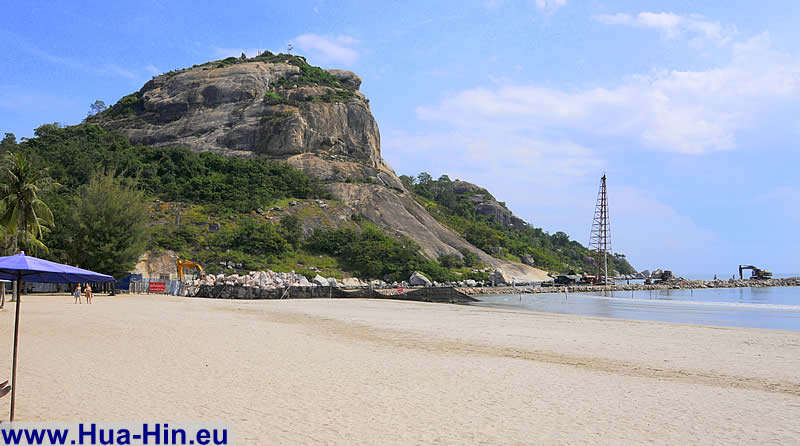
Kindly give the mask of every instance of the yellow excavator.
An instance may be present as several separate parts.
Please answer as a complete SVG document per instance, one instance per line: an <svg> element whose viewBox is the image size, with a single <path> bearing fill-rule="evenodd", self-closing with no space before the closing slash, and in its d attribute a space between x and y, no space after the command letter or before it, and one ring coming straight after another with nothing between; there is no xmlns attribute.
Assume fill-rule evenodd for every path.
<svg viewBox="0 0 800 446"><path fill-rule="evenodd" d="M750 265L740 265L739 268L740 279L743 279L743 270L748 269L752 271L751 279L758 279L763 280L772 278L772 272L767 270L762 270L754 266Z"/></svg>
<svg viewBox="0 0 800 446"><path fill-rule="evenodd" d="M205 276L202 266L194 262L186 260L183 260L179 258L176 262L178 277L180 281L184 281L184 268L192 268L198 270L201 278Z"/></svg>

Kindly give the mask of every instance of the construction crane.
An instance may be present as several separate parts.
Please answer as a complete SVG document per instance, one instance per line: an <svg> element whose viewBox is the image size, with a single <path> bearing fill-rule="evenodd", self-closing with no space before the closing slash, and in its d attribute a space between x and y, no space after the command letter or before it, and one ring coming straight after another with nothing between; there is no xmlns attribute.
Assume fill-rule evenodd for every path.
<svg viewBox="0 0 800 446"><path fill-rule="evenodd" d="M178 277L180 281L184 281L184 268L190 268L197 269L199 272L201 277L205 276L202 266L196 263L187 260L183 260L179 258L176 262Z"/></svg>
<svg viewBox="0 0 800 446"><path fill-rule="evenodd" d="M762 270L754 266L750 265L739 265L739 269L740 279L743 279L743 270L748 269L752 271L751 279L755 279L764 280L772 278L772 272L767 270Z"/></svg>

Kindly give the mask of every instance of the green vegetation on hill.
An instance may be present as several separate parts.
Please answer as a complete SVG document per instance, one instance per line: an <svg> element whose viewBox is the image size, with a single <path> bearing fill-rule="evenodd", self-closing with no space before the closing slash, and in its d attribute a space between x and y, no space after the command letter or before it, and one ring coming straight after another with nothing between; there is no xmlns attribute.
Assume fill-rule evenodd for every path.
<svg viewBox="0 0 800 446"><path fill-rule="evenodd" d="M318 273L339 278L344 271L363 278L405 280L415 271L422 271L431 279L441 281L486 278L487 273L474 272L463 265L442 265L421 255L417 244L407 239L399 240L387 235L375 225L356 215L351 222L336 229L317 229L306 240L301 237L301 219L293 215L283 215L277 225L256 213L236 214L223 218L210 214L207 206L195 205L183 210L181 225L161 224L152 236L151 249L172 249L182 256L200 262L212 273L233 271L219 262L241 265L235 269L244 271L268 268L277 271L294 270L311 278ZM155 204L155 218L169 218L174 214L168 203ZM209 222L219 229L214 232L208 232ZM307 206L312 209L321 209L315 206Z"/></svg>
<svg viewBox="0 0 800 446"><path fill-rule="evenodd" d="M304 207L300 217L283 214L277 223L255 211L297 199L313 203L312 198L330 198L320 183L286 163L253 159L228 158L212 153L197 153L179 148L157 148L131 145L125 136L91 123L62 128L59 124L47 124L35 129L35 137L18 144L12 134L0 142L0 150L21 151L62 186L45 197L53 210L56 225L52 231L44 234L44 242L51 248L48 256L54 260L85 264L95 258L103 269L119 275L119 264L128 271L144 249L176 251L183 257L198 261L211 273L268 269L279 271L294 270L310 277L318 273L341 278L343 271L365 278L407 279L416 269L422 271L434 280L485 279L486 273L474 272L461 262L444 259L445 266L424 257L412 241L395 239L364 219L358 218L338 229L317 229L307 241L302 238L302 216L320 209L317 205ZM128 245L140 250L135 253L126 252L124 262L117 254L118 240L132 237L130 232L137 232L136 240ZM136 224L127 229L127 220L140 221L141 204L148 208L146 225ZM145 235L146 242L141 244L140 235Z"/></svg>
<svg viewBox="0 0 800 446"><path fill-rule="evenodd" d="M339 259L340 264L364 277L381 278L396 281L406 280L414 271L421 271L434 281L454 281L468 279L486 279L487 273L476 273L464 268L453 270L444 265L426 258L420 254L419 246L411 240L405 239L399 240L387 235L376 226L364 219L358 218L359 227L346 227L335 230L315 231L306 243L307 249L315 253L323 253Z"/></svg>
<svg viewBox="0 0 800 446"><path fill-rule="evenodd" d="M118 118L130 116L143 110L143 101L140 92L136 92L131 94L127 95L122 98L115 104L111 107L103 110L99 113L103 113L111 118Z"/></svg>
<svg viewBox="0 0 800 446"><path fill-rule="evenodd" d="M527 224L522 228L514 228L502 225L490 217L476 213L476 206L469 198L477 194L482 195L487 199L494 199L484 188L458 194L454 191L454 183L445 175L436 180L424 171L415 178L404 175L400 178L414 194L416 199L438 220L461 235L468 241L479 248L498 257L518 261L527 254L534 259L536 267L550 271L561 272L573 271L591 273L596 272L595 261L596 255L578 242L570 239L568 235L562 232L551 234ZM609 257L609 270L622 274L631 274L636 272L621 253Z"/></svg>
<svg viewBox="0 0 800 446"><path fill-rule="evenodd" d="M162 202L153 204L153 219L159 222L152 234L150 249L157 250L169 249L176 251L180 256L200 263L210 273L271 269L277 271L294 270L312 278L316 273L310 268L316 268L322 275L342 278L338 260L330 256L312 254L307 251L301 238L300 219L293 216L283 216L277 224L256 213L235 213L225 216L214 213L209 205L180 205ZM180 208L181 218L180 226L175 223L176 207Z"/></svg>
<svg viewBox="0 0 800 446"><path fill-rule="evenodd" d="M60 185L43 197L53 211L55 227L44 234L42 240L50 249L49 258L87 266L95 260L117 259L122 247L117 242L144 234L151 248L201 253L201 248L219 247L221 251L211 251L206 257L210 263L218 263L213 254L233 250L232 255L256 256L251 265L263 264L271 257L291 250L292 235L251 217L252 211L286 198L326 198L329 194L320 183L288 164L260 159L247 160L208 153L197 153L181 148L156 148L132 145L124 135L107 131L94 123L65 127L55 124L47 124L35 129L35 136L20 143L11 135L7 135L0 146L0 152L13 151L22 153ZM237 224L220 226L226 229L205 245L196 235L201 229L187 225L175 228L174 215L167 216L147 211L148 224L126 229L125 218L143 202L156 203L161 200L202 206L206 219L212 216L233 219ZM140 251L128 255L122 263L129 270L146 245L137 241L129 245ZM118 274L111 263L103 268Z"/></svg>
<svg viewBox="0 0 800 446"><path fill-rule="evenodd" d="M65 186L63 193L74 193L77 187L87 183L92 173L99 170L116 172L125 177L138 179L139 184L151 197L163 200L210 205L219 213L248 212L283 198L326 198L329 194L320 183L285 163L260 159L227 158L221 155L208 152L199 153L181 148L157 148L132 144L120 133L107 131L95 124L84 124L62 128L56 124L46 124L34 130L36 137L19 144L19 148L28 153L41 164L49 167L50 175L59 183Z"/></svg>

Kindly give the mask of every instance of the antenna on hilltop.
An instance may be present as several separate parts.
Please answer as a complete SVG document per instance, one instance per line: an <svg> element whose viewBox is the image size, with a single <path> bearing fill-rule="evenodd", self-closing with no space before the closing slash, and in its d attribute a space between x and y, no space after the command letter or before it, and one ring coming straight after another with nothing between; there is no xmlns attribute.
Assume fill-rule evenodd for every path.
<svg viewBox="0 0 800 446"><path fill-rule="evenodd" d="M601 179L589 242L589 249L597 252L597 278L599 283L601 272L601 268L600 257L602 257L603 284L608 285L608 254L611 250L610 229L608 210L608 203L606 183L606 175L604 173Z"/></svg>

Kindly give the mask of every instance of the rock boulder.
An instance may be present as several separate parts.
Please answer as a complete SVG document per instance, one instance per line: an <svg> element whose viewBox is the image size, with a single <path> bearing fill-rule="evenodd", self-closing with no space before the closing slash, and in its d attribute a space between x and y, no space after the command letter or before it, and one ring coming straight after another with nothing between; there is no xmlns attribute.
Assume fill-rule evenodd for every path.
<svg viewBox="0 0 800 446"><path fill-rule="evenodd" d="M513 283L513 278L508 275L501 269L496 269L493 273L489 275L488 280L498 285L509 285Z"/></svg>
<svg viewBox="0 0 800 446"><path fill-rule="evenodd" d="M432 282L425 276L420 272L416 271L409 277L408 283L412 286L423 286L428 287L432 286Z"/></svg>
<svg viewBox="0 0 800 446"><path fill-rule="evenodd" d="M310 281L314 284L320 286L330 286L328 280L318 274Z"/></svg>

